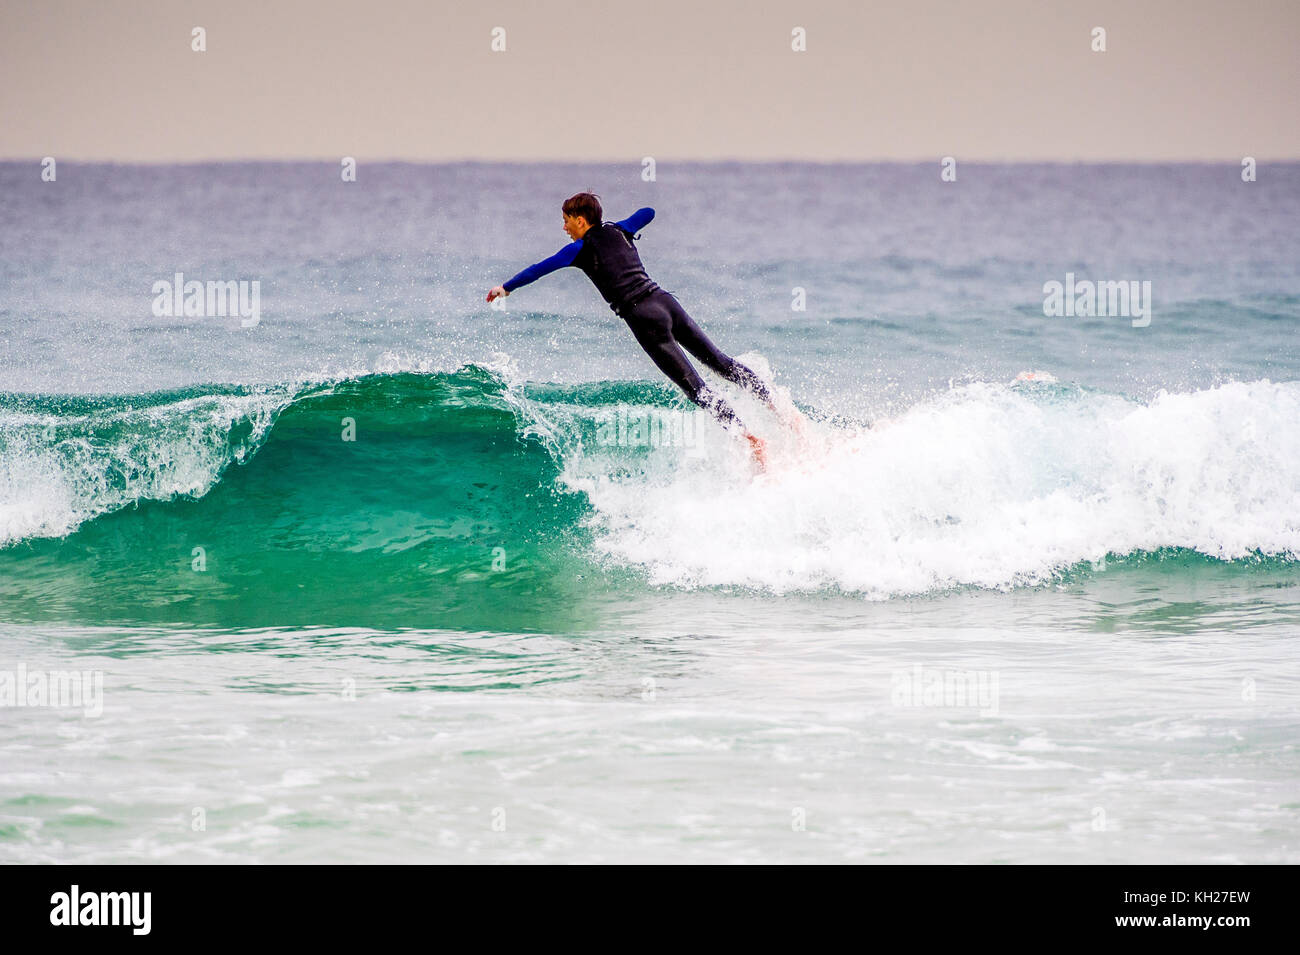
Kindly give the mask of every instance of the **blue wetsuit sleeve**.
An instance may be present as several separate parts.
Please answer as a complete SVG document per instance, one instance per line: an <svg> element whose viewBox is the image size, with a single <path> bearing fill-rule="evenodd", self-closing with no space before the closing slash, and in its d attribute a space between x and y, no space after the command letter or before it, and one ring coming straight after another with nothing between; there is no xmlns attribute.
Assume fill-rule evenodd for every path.
<svg viewBox="0 0 1300 955"><path fill-rule="evenodd" d="M625 219L615 223L628 232L634 235L654 218L655 212L651 207L643 207Z"/></svg>
<svg viewBox="0 0 1300 955"><path fill-rule="evenodd" d="M577 255L583 244L582 240L576 240L563 248L558 252L550 257L523 270L505 282L502 287L508 292L512 292L517 288L535 281L548 274L561 268L573 265Z"/></svg>

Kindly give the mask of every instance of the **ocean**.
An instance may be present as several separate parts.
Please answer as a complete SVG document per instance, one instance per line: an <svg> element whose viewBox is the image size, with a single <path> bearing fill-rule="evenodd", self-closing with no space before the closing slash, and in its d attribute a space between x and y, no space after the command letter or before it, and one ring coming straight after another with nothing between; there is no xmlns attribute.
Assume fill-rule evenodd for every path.
<svg viewBox="0 0 1300 955"><path fill-rule="evenodd" d="M640 164L362 163L353 183L333 163L60 164L51 183L34 160L0 165L0 861L8 863L484 862L1297 863L1300 848L1300 164L1262 164L1250 183L1235 164L962 164L950 183L936 164L665 163L645 182ZM647 268L725 350L765 374L806 419L800 435L728 384L713 381L772 448L772 470L757 476L741 446L662 378L581 272L567 268L488 306L486 290L565 245L559 203L585 188L599 193L609 220L654 207L638 245ZM190 283L257 283L254 314L173 307Z"/></svg>

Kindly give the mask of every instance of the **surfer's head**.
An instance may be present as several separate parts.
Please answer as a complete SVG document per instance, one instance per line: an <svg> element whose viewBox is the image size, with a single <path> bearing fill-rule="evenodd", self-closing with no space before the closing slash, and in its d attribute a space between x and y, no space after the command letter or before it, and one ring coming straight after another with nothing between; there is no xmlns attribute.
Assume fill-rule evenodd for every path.
<svg viewBox="0 0 1300 955"><path fill-rule="evenodd" d="M598 195L588 192L581 192L564 201L562 208L564 219L564 230L573 240L581 239L587 230L601 222L603 213Z"/></svg>

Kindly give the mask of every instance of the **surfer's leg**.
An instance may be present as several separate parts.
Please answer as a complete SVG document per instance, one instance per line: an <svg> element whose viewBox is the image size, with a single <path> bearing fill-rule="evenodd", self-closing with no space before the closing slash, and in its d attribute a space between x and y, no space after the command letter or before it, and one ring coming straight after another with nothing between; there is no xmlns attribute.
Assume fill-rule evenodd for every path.
<svg viewBox="0 0 1300 955"><path fill-rule="evenodd" d="M746 388L771 405L772 397L767 385L748 367L723 353L710 339L673 296L668 294L664 303L672 316L672 335L688 352L725 379Z"/></svg>
<svg viewBox="0 0 1300 955"><path fill-rule="evenodd" d="M671 315L660 302L645 300L637 304L627 322L636 339L658 368L683 391L692 402L708 411L726 428L733 423L744 429L743 424L729 405L706 385L671 334Z"/></svg>

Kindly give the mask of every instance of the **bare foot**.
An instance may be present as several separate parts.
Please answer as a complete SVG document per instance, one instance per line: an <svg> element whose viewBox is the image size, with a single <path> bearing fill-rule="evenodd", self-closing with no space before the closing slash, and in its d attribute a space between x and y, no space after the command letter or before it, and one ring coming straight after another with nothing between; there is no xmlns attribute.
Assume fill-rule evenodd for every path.
<svg viewBox="0 0 1300 955"><path fill-rule="evenodd" d="M792 430L799 441L806 445L808 438L804 417L795 409L785 422Z"/></svg>
<svg viewBox="0 0 1300 955"><path fill-rule="evenodd" d="M791 430L801 442L806 441L807 437L804 418L797 408L791 403L784 403L780 406L774 401L769 403L769 407L784 426Z"/></svg>
<svg viewBox="0 0 1300 955"><path fill-rule="evenodd" d="M761 473L767 471L767 462L766 443L760 438L751 434L746 434L745 437L749 441L751 448L751 453Z"/></svg>

